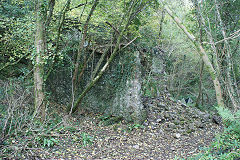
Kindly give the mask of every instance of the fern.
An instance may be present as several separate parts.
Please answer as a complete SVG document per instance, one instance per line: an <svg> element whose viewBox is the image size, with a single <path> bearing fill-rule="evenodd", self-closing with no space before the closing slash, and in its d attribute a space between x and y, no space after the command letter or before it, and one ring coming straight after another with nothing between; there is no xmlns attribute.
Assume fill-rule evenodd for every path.
<svg viewBox="0 0 240 160"><path fill-rule="evenodd" d="M218 112L223 119L224 122L226 127L227 127L227 132L233 132L238 136L236 137L240 138L240 110L238 110L238 111L234 113L229 110L229 109L221 107L217 107L215 108L219 111Z"/></svg>
<svg viewBox="0 0 240 160"><path fill-rule="evenodd" d="M220 115L223 119L223 120L227 122L228 121L233 122L231 121L235 121L235 117L229 109L222 107L216 107L217 110Z"/></svg>

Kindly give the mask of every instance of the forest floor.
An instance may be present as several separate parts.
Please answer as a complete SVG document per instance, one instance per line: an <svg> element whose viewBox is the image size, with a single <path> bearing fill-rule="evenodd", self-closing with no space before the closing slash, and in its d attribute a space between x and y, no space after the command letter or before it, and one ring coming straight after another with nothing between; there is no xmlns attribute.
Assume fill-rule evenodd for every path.
<svg viewBox="0 0 240 160"><path fill-rule="evenodd" d="M173 102L163 105L159 105L162 100L156 100L149 99L146 103L150 106L148 119L145 121L143 125L133 124L132 125L128 124L123 121L108 126L104 125L104 121L99 119L100 115L87 114L87 115L69 119L64 123L70 126L70 130L64 130L52 133L52 137L58 140L57 144L50 148L40 148L32 151L32 159L84 159L88 160L93 159L135 159L148 159L165 160L185 158L186 159L199 153L201 148L210 144L214 138L215 135L222 130L222 126L213 122L212 118L207 113L188 107L177 102ZM178 122L178 118L180 123L171 123L174 122ZM182 115L177 112L181 111ZM161 109L162 106L165 109ZM202 117L198 114L202 114Z"/></svg>

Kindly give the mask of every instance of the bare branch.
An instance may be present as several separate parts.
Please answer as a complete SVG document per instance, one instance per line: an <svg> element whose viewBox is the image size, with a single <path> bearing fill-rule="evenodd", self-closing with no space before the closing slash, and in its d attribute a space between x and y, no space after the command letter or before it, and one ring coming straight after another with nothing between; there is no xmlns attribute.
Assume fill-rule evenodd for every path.
<svg viewBox="0 0 240 160"><path fill-rule="evenodd" d="M72 10L80 7L88 4L89 3L82 3L78 5L69 9L68 11L71 11Z"/></svg>

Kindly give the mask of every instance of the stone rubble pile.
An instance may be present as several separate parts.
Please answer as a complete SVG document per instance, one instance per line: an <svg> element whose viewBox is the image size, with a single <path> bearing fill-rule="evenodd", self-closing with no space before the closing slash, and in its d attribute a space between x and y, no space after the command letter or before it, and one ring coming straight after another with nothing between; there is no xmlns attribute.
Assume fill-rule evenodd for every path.
<svg viewBox="0 0 240 160"><path fill-rule="evenodd" d="M153 129L159 129L160 127L160 132L165 131L173 133L173 134L175 138L179 138L181 136L179 135L184 135L192 133L200 129L205 129L203 128L209 127L214 124L221 124L221 120L220 119L217 115L213 115L213 116L208 113L201 111L198 109L184 104L179 101L174 101L167 95L156 98L147 98L143 99L143 103L146 108L148 111L148 118L144 123L143 125L148 126L149 126Z"/></svg>

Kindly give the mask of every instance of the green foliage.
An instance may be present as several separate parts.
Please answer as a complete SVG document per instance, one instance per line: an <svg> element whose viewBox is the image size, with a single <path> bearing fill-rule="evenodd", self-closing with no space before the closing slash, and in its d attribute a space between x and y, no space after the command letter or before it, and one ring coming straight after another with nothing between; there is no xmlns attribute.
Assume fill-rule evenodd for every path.
<svg viewBox="0 0 240 160"><path fill-rule="evenodd" d="M58 127L54 130L59 133L64 133L69 132L70 133L74 133L78 130L73 126L64 126L62 125Z"/></svg>
<svg viewBox="0 0 240 160"><path fill-rule="evenodd" d="M210 159L229 160L234 160L240 157L240 111L235 112L237 113L232 113L229 109L221 107L216 107L223 120L225 127L224 132L219 134L216 136L214 141L209 147L204 149L203 152L192 158L190 159L210 160Z"/></svg>
<svg viewBox="0 0 240 160"><path fill-rule="evenodd" d="M230 132L237 135L239 140L240 138L240 111L239 109L236 113L232 113L229 109L221 107L216 107L216 108L223 119L224 122L227 128L226 127L227 132Z"/></svg>
<svg viewBox="0 0 240 160"><path fill-rule="evenodd" d="M142 91L144 96L151 97L156 97L157 95L158 90L159 92L159 82L152 78L152 76L150 72L148 76L147 77L147 78L144 79L142 85L143 83L142 87Z"/></svg>
<svg viewBox="0 0 240 160"><path fill-rule="evenodd" d="M30 0L14 0L16 1L9 0L5 0L1 2L1 5L0 12L3 17L9 17L7 18L14 17L19 18L24 16L28 13L34 9L34 2Z"/></svg>
<svg viewBox="0 0 240 160"><path fill-rule="evenodd" d="M143 129L145 127L143 125L139 124L129 124L128 126L128 130L131 131L133 131L135 129Z"/></svg>
<svg viewBox="0 0 240 160"><path fill-rule="evenodd" d="M98 119L102 121L106 121L107 120L112 116L108 115L103 115L98 118Z"/></svg>
<svg viewBox="0 0 240 160"><path fill-rule="evenodd" d="M52 147L58 143L58 140L52 137L39 136L35 138L36 141L40 146L45 147Z"/></svg>
<svg viewBox="0 0 240 160"><path fill-rule="evenodd" d="M240 150L239 145L240 147L240 143L239 136L237 139L236 135L230 132L225 132L221 134L216 136L215 140L211 145L210 147L206 148L203 149L203 153L201 153L194 157L189 159L196 160L210 160L214 159L223 160L234 160L240 157Z"/></svg>
<svg viewBox="0 0 240 160"><path fill-rule="evenodd" d="M94 138L86 133L85 132L81 134L83 146L87 146L89 143L91 145L93 142Z"/></svg>

